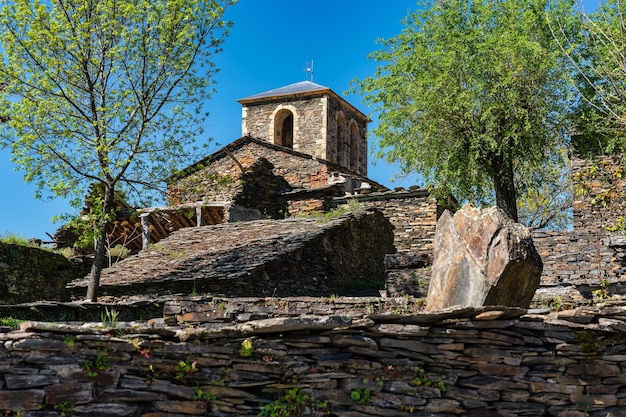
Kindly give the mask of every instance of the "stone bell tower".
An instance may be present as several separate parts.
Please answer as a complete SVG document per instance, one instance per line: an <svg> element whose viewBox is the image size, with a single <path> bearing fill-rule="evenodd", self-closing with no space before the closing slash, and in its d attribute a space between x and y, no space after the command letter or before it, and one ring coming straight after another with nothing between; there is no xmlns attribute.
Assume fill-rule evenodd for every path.
<svg viewBox="0 0 626 417"><path fill-rule="evenodd" d="M333 162L363 176L367 176L367 126L369 118L327 87L308 81L303 81L237 100L242 104L242 136L249 136Z"/></svg>

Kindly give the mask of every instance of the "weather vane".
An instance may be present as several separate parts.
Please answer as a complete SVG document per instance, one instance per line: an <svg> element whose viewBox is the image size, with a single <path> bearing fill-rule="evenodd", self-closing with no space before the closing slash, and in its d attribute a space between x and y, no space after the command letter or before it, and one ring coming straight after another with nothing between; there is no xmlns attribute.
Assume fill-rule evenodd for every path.
<svg viewBox="0 0 626 417"><path fill-rule="evenodd" d="M309 62L305 63L305 70L304 68L305 74L305 80L308 81L309 81L309 72L310 74L310 81L313 82L314 78L314 63L312 59L309 67Z"/></svg>

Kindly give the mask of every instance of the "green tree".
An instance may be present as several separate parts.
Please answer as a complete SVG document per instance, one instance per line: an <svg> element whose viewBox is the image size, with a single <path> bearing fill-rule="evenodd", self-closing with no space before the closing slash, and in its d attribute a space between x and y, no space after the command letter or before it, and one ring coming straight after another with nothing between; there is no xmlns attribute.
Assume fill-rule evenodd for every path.
<svg viewBox="0 0 626 417"><path fill-rule="evenodd" d="M565 29L567 23L555 17L551 22L552 29L557 40L575 68L572 81L579 94L579 98L573 118L575 133L572 137L572 146L579 155L586 157L623 152L626 151L626 58L626 43L625 22L626 5L619 0L607 0L599 5L593 13L587 13L581 1L578 5L578 19L582 29L573 33Z"/></svg>
<svg viewBox="0 0 626 417"><path fill-rule="evenodd" d="M105 260L105 228L113 213L115 191L120 188L146 195L162 186L161 182L193 151L192 143L200 132L200 123L206 115L201 111L202 104L212 93L211 85L216 69L212 60L219 49L230 25L222 19L225 9L235 0L2 0L0 14L0 44L3 54L0 71L3 87L0 93L1 113L7 122L0 126L0 137L4 145L11 145L15 161L25 172L25 180L36 184L40 193L73 198L79 208L89 185L96 184L102 190L100 204L96 204L95 255L87 296L91 301L96 301L101 269Z"/></svg>
<svg viewBox="0 0 626 417"><path fill-rule="evenodd" d="M493 201L513 218L518 219L517 196L533 185L533 176L523 174L539 167L558 149L566 145L566 127L564 123L569 94L564 75L562 52L554 40L546 18L547 13L560 15L564 20L572 14L573 2L540 0L420 1L418 9L406 18L404 30L395 37L382 41L382 49L373 53L370 57L381 63L374 76L357 82L366 102L373 104L380 113L378 126L374 131L378 139L379 155L399 164L405 173L419 172L429 184L454 193L457 197L481 204Z"/></svg>

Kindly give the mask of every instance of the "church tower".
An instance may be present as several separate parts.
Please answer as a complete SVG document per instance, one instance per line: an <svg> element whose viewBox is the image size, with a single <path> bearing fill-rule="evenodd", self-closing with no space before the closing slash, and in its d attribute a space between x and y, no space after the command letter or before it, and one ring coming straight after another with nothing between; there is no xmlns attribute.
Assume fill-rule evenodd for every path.
<svg viewBox="0 0 626 417"><path fill-rule="evenodd" d="M367 176L367 126L369 118L327 87L308 81L303 81L243 98L237 101L242 105L242 136L249 136L335 163L363 176Z"/></svg>

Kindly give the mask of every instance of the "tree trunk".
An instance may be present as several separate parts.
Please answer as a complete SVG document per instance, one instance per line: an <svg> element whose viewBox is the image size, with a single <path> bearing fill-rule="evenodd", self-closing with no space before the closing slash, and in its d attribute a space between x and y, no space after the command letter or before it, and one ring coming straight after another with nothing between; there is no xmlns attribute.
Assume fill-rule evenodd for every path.
<svg viewBox="0 0 626 417"><path fill-rule="evenodd" d="M492 182L493 182L496 199L496 205L511 217L515 222L519 222L516 197L516 191L514 181L514 175L512 165L506 163L501 165L500 173L492 175Z"/></svg>
<svg viewBox="0 0 626 417"><path fill-rule="evenodd" d="M89 282L86 297L88 301L97 302L101 272L104 267L106 258L106 230L108 222L108 215L113 210L114 196L114 186L106 183L104 184L102 213L99 213L99 220L95 230L96 242L94 261L91 269Z"/></svg>

